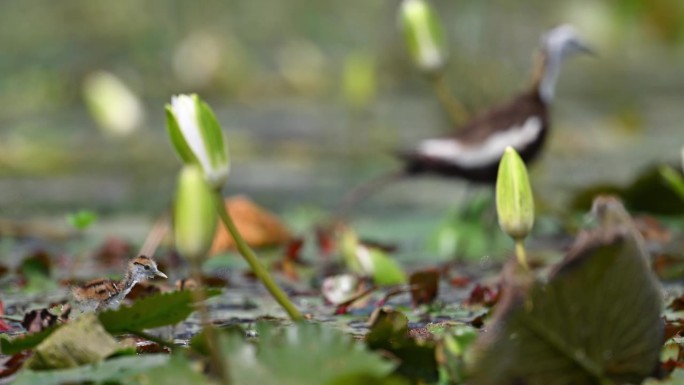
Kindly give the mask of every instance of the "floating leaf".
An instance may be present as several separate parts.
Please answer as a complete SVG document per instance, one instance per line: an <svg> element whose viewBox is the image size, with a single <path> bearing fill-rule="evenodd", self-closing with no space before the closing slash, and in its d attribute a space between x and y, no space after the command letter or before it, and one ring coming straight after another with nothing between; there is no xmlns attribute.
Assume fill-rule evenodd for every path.
<svg viewBox="0 0 684 385"><path fill-rule="evenodd" d="M437 380L438 374L435 350L435 344L429 341L417 341L409 336L408 321L405 315L397 311L387 311L381 308L372 315L371 329L366 338L367 345L373 350L383 350L389 352L400 360L400 364L394 372L408 378L417 383L429 383Z"/></svg>
<svg viewBox="0 0 684 385"><path fill-rule="evenodd" d="M545 284L533 279L530 274L511 263L506 267L504 293L488 331L476 346L472 384L548 384L639 383L656 369L663 339L663 323L660 317L662 302L659 284L650 270L643 242L622 205L615 198L602 198L595 201L595 210L602 224L594 230L581 233L573 247Z"/></svg>
<svg viewBox="0 0 684 385"><path fill-rule="evenodd" d="M87 314L61 328L53 333L36 347L34 354L27 363L28 368L35 369L68 368L97 362L111 355L120 348L116 341L104 329L94 314Z"/></svg>
<svg viewBox="0 0 684 385"><path fill-rule="evenodd" d="M348 268L353 272L357 273L361 273L372 276L373 280L376 285L383 286L402 284L407 282L406 274L396 261L390 258L382 249L361 243L353 230L346 228L341 237L342 253Z"/></svg>
<svg viewBox="0 0 684 385"><path fill-rule="evenodd" d="M258 323L257 327L259 339L255 346L244 342L238 333L221 333L220 344L224 355L228 356L234 385L260 384L265 385L305 385L342 384L341 379L356 378L367 378L381 379L389 375L395 365L370 351L347 335L333 328L311 323L300 323L280 329L266 323ZM397 382L378 382L382 384L397 384Z"/></svg>
<svg viewBox="0 0 684 385"><path fill-rule="evenodd" d="M434 269L429 269L412 273L409 280L412 300L413 305L417 306L421 304L429 304L437 297L438 293L440 273Z"/></svg>
<svg viewBox="0 0 684 385"><path fill-rule="evenodd" d="M97 219L97 215L95 212L87 210L81 210L74 213L68 214L66 217L68 223L73 227L78 230L85 230L93 224Z"/></svg>
<svg viewBox="0 0 684 385"><path fill-rule="evenodd" d="M0 352L4 355L12 355L27 349L32 349L53 333L59 326L46 329L36 333L27 334L10 339L4 337L0 337Z"/></svg>
<svg viewBox="0 0 684 385"><path fill-rule="evenodd" d="M108 381L111 382L119 380L124 380L153 368L164 366L169 360L169 355L160 355L126 356L112 359L95 364L82 366L74 368L61 370L37 371L26 370L21 372L12 384L16 385L59 385L67 383L79 383L83 382L96 383Z"/></svg>
<svg viewBox="0 0 684 385"><path fill-rule="evenodd" d="M200 373L196 371L191 367L191 363L181 354L175 354L163 365L155 366L148 370L135 376L139 383L147 385L187 384L199 385L208 384L214 384Z"/></svg>
<svg viewBox="0 0 684 385"><path fill-rule="evenodd" d="M152 295L140 300L129 306L123 306L116 310L109 310L99 314L99 318L106 330L112 334L120 334L132 330L136 331L175 324L184 320L194 311L193 304L195 296L194 291L185 290L168 293ZM205 292L205 297L207 298L221 294L221 290L211 289Z"/></svg>
<svg viewBox="0 0 684 385"><path fill-rule="evenodd" d="M274 214L256 204L247 197L243 196L235 196L225 200L226 208L230 215L233 219L238 231L248 245L255 248L285 245L293 240L292 234L282 221ZM220 253L235 249L236 245L234 240L226 228L222 223L218 228L209 254L211 255Z"/></svg>

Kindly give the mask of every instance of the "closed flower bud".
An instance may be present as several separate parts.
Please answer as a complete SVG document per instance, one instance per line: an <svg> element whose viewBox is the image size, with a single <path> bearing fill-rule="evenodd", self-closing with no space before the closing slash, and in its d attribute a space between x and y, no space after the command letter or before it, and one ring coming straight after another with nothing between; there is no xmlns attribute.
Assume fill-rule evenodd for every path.
<svg viewBox="0 0 684 385"><path fill-rule="evenodd" d="M183 162L187 164L196 164L200 166L206 179L213 188L221 188L227 179L229 172L229 157L220 126L210 107L194 95L180 95L172 97L171 105L166 105L167 127L173 146Z"/></svg>
<svg viewBox="0 0 684 385"><path fill-rule="evenodd" d="M88 75L83 84L83 93L86 104L93 118L104 133L116 137L124 137L131 134L142 125L144 118L144 109L137 95L120 79L110 72L99 71Z"/></svg>
<svg viewBox="0 0 684 385"><path fill-rule="evenodd" d="M214 202L215 197L212 188L208 185L200 168L195 165L185 165L181 171L178 179L177 190L174 205L174 237L177 250L183 256L190 259L203 258L211 246L214 238L217 222L217 214Z"/></svg>
<svg viewBox="0 0 684 385"><path fill-rule="evenodd" d="M399 21L411 56L416 66L422 71L428 73L435 73L442 69L446 61L444 36L441 24L436 14L427 1L423 0L403 0L400 10Z"/></svg>
<svg viewBox="0 0 684 385"><path fill-rule="evenodd" d="M526 168L523 161L515 150L509 146L506 149L499 165L498 174L496 185L496 202L499 224L503 231L516 240L524 239L531 231L534 221L534 202Z"/></svg>

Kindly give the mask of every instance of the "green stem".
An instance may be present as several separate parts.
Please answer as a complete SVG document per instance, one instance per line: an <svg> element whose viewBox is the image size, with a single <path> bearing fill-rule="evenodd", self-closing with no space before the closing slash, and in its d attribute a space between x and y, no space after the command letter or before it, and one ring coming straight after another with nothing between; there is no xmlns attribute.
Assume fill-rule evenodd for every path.
<svg viewBox="0 0 684 385"><path fill-rule="evenodd" d="M208 349L211 362L214 369L218 375L221 385L230 385L231 381L227 362L227 358L222 357L221 353L217 345L217 339L215 334L213 325L211 325L208 312L205 301L206 297L204 291L205 289L202 277L199 258L192 258L191 263L193 277L200 287L196 290L193 290L204 332L205 340Z"/></svg>
<svg viewBox="0 0 684 385"><path fill-rule="evenodd" d="M239 233L231 217L226 209L224 201L220 193L216 191L216 202L219 215L228 230L236 243L238 250L250 266L253 272L256 276L264 285L277 302L282 306L292 320L296 321L304 319L302 315L291 302L283 290L278 286L264 266L261 264L253 250L249 247Z"/></svg>
<svg viewBox="0 0 684 385"><path fill-rule="evenodd" d="M526 253L526 251L524 245L524 239L520 238L522 239L516 239L515 242L515 246L516 256L519 263L522 267L529 271L529 266L527 262Z"/></svg>
<svg viewBox="0 0 684 385"><path fill-rule="evenodd" d="M469 114L458 100L453 94L446 83L445 76L442 74L438 74L429 77L429 80L440 104L447 114L452 124L459 126L466 122L469 116Z"/></svg>

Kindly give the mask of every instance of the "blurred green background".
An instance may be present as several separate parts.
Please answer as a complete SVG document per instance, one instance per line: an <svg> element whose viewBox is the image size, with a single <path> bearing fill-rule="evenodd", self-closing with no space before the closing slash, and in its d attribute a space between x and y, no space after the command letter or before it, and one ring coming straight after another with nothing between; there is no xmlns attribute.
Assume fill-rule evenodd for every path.
<svg viewBox="0 0 684 385"><path fill-rule="evenodd" d="M276 211L296 211L300 208L333 209L349 187L397 167L391 150L413 146L419 139L447 132L450 128L429 87L411 65L396 25L398 1L332 1L290 0L196 1L4 0L0 7L0 216L9 218L54 217L85 207L106 216L129 215L155 216L169 205L178 164L165 135L163 107L173 93L198 92L214 107L229 139L233 165L227 194L246 193ZM435 1L449 40L448 80L455 95L474 111L505 99L527 86L533 58L542 31L561 23L572 23L600 54L596 59L579 58L564 65L553 110L553 130L543 158L532 169L533 185L547 202L561 206L574 189L600 182L625 183L647 164L676 160L684 140L684 4L681 0L485 1L479 0ZM145 119L128 135L112 135L97 126L84 102L83 85L89 74L103 70L115 75L140 97ZM466 184L429 178L395 185L362 205L371 210L440 212L454 203Z"/></svg>

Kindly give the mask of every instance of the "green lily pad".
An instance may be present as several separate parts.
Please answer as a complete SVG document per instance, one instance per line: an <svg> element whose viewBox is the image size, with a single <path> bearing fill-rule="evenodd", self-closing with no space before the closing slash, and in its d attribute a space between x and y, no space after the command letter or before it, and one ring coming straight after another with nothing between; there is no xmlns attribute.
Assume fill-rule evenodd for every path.
<svg viewBox="0 0 684 385"><path fill-rule="evenodd" d="M594 230L581 233L576 243L564 260L551 275L547 283L539 282L512 262L506 267L504 296L485 335L477 342L472 367L472 384L570 384L639 383L653 372L657 366L663 339L663 325L660 315L662 304L660 287L649 266L642 240L621 204L613 198L603 198L595 203L595 210L599 215L601 226Z"/></svg>
<svg viewBox="0 0 684 385"><path fill-rule="evenodd" d="M38 332L15 337L10 339L0 335L0 353L7 355L13 355L24 350L30 349L36 346L60 327L58 326L54 326Z"/></svg>
<svg viewBox="0 0 684 385"><path fill-rule="evenodd" d="M257 328L259 339L255 345L245 342L237 332L221 333L219 340L222 352L228 358L233 384L238 385L258 384L267 385L318 385L348 383L353 382L339 382L343 379L381 379L380 384L400 384L401 382L383 382L396 365L377 354L370 351L347 335L333 328L311 323L300 323L287 327L279 328L267 323L258 323ZM369 382L357 382L361 384Z"/></svg>
<svg viewBox="0 0 684 385"><path fill-rule="evenodd" d="M123 306L116 310L109 310L99 314L99 318L103 326L109 333L118 334L134 331L141 331L147 329L175 324L184 320L194 311L193 304L195 300L195 295L193 291L184 290L161 294L152 295L137 301L132 306ZM221 290L211 289L205 291L205 297L207 298L221 294Z"/></svg>
<svg viewBox="0 0 684 385"><path fill-rule="evenodd" d="M113 337L106 332L94 314L88 314L62 327L53 333L37 346L33 355L27 363L28 368L35 369L69 368L100 361L117 351L120 347Z"/></svg>
<svg viewBox="0 0 684 385"><path fill-rule="evenodd" d="M142 356L126 356L112 359L94 364L81 366L74 368L58 370L41 371L25 370L20 373L12 384L17 385L59 385L67 383L98 382L123 380L156 367L163 367L169 360L168 355L146 355Z"/></svg>

